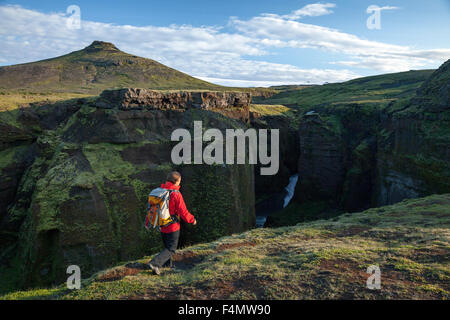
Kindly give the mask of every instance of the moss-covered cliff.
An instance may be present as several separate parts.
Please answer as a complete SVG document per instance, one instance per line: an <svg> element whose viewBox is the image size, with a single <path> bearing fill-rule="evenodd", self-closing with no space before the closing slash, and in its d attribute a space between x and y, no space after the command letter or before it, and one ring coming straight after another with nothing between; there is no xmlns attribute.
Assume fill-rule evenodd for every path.
<svg viewBox="0 0 450 320"><path fill-rule="evenodd" d="M173 104L169 111L154 104L145 104L140 108L120 108L121 101L109 101L112 105L105 105L106 98L74 101L65 102L54 109L55 114L48 116L51 107L20 110L3 115L3 122L16 128L17 136L6 141L1 154L1 176L9 178L0 192L0 199L5 206L1 213L2 251L1 264L2 288L35 285L46 285L64 280L67 265L78 264L85 275L119 262L155 252L161 248L160 235L155 231L146 231L143 226L147 195L151 189L163 183L168 172L175 169L183 174L182 192L189 210L195 215L199 223L196 228L183 228L182 244L212 240L225 235L246 230L255 224L253 167L249 165L184 165L176 166L172 164L170 155L174 142L170 141L172 131L180 127L193 131L193 121L202 119L204 128L213 127L222 130L229 128L245 128L249 110L245 100L237 105L228 105L232 115L227 114L227 105L234 93L209 93L199 98L208 100L208 107ZM241 99L249 97L238 93ZM31 131L30 122L36 130Z"/></svg>
<svg viewBox="0 0 450 320"><path fill-rule="evenodd" d="M367 208L396 203L406 198L413 198L438 193L450 193L450 106L449 93L450 61L448 61L432 74L414 72L365 78L335 85L335 94L330 91L330 85L299 90L297 105L291 105L290 112L297 111L295 119L291 123L297 127L299 139L299 161L298 165L299 179L296 190L295 203L280 213L274 212L268 220L267 225L276 226L324 217L331 217L340 212L347 211L353 212ZM375 94L390 96L389 100L372 101L365 98ZM305 104L314 92L315 100L317 104L308 106ZM348 98L353 91L355 102L345 102L344 97ZM294 93L285 92L287 96L294 98ZM265 102L276 102L275 96ZM389 92L379 93L383 87ZM423 78L427 74L430 78Z"/></svg>
<svg viewBox="0 0 450 320"><path fill-rule="evenodd" d="M377 183L377 197L376 201L378 205L394 203L404 198L409 198L436 193L444 193L450 191L450 63L450 59L433 73L430 77L418 90L416 95L410 99L391 104L384 110L387 115L383 120L378 142L378 163L377 167L379 175Z"/></svg>

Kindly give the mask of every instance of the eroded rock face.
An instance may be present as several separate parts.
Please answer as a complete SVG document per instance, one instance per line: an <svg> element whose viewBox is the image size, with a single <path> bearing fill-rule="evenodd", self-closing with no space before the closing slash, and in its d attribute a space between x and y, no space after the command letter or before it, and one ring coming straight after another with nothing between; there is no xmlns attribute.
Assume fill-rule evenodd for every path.
<svg viewBox="0 0 450 320"><path fill-rule="evenodd" d="M450 60L448 60L425 81L423 85L419 88L417 96L412 100L412 104L415 105L421 106L425 112L433 112L431 113L444 112L450 108Z"/></svg>
<svg viewBox="0 0 450 320"><path fill-rule="evenodd" d="M318 117L306 117L300 126L299 134L300 148L299 169L301 182L297 193L301 197L313 199L328 198L337 200L341 193L345 175L346 147L343 137L339 132L334 131L330 128Z"/></svg>
<svg viewBox="0 0 450 320"><path fill-rule="evenodd" d="M189 209L199 221L199 227L185 226L181 242L190 243L209 241L218 237L246 230L255 224L253 165L174 165L171 160L171 151L176 142L170 141L172 131L181 127L192 131L194 120L202 120L205 128L216 128L224 132L228 128L247 128L240 117L248 111L248 96L239 94L183 93L167 96L148 91L130 90L109 91L102 96L102 103L109 100L113 105L107 108L96 103L83 103L68 107L68 113L58 108L53 116L46 117L38 112L21 115L22 120L41 128L34 133L36 149L30 161L19 162L18 173L9 177L11 184L1 184L0 200L3 204L13 193L28 201L8 203L9 210L1 213L4 219L18 222L15 232L21 234L17 239L17 256L10 256L10 261L20 261L20 265L8 265L22 270L27 285L44 285L65 280L67 265L79 264L84 278L95 271L119 262L142 257L159 250L161 243L159 232L146 230L143 226L148 193L165 181L168 171L179 170L183 175L182 192ZM238 114L234 117L225 116L227 108ZM132 103L141 103L142 108L133 108Z"/></svg>
<svg viewBox="0 0 450 320"><path fill-rule="evenodd" d="M0 123L0 151L19 144L26 142L30 143L33 139L32 135L28 132L22 129L4 123Z"/></svg>
<svg viewBox="0 0 450 320"><path fill-rule="evenodd" d="M420 197L420 195L427 191L422 181L415 179L409 175L402 174L391 169L381 173L384 179L382 187L377 195L377 202L380 203L393 204L401 201L407 198L415 198Z"/></svg>
<svg viewBox="0 0 450 320"><path fill-rule="evenodd" d="M321 121L319 116L314 119L305 117L301 123L299 131L300 147L299 170L300 176L296 191L296 199L301 203L308 201L321 201L334 202L333 207L352 212L371 207L393 204L408 198L415 198L436 193L445 193L450 191L449 178L449 153L448 143L444 142L447 137L433 137L433 128L438 131L440 127L448 127L447 120L423 119L421 114L398 115L394 114L381 121L374 121L371 125L378 133L370 132L363 133L343 117L337 120L343 131L335 130L325 121Z"/></svg>
<svg viewBox="0 0 450 320"><path fill-rule="evenodd" d="M395 110L381 124L384 134L380 134L378 141L377 167L379 178L376 186L377 190L377 206L395 203L406 198L413 198L438 193L445 193L450 191L450 143L448 133L450 125L450 59L433 73L417 92L416 96L401 110Z"/></svg>
<svg viewBox="0 0 450 320"><path fill-rule="evenodd" d="M234 118L238 118L245 121L249 121L249 107L252 98L250 93L238 92L212 92L208 91L204 92L165 92L143 89L129 88L131 89L111 90L107 90L102 93L96 105L98 108L118 108L122 110L145 109L158 109L162 110L173 109L184 109L197 108L207 110L213 110Z"/></svg>
<svg viewBox="0 0 450 320"><path fill-rule="evenodd" d="M33 162L36 155L36 148L35 144L30 146L22 146L12 147L0 153L1 157L6 160L0 167L0 172L1 176L0 183L0 230L8 229L6 219L8 210L15 200L18 187L25 171L29 165Z"/></svg>
<svg viewBox="0 0 450 320"><path fill-rule="evenodd" d="M302 203L309 200L334 200L336 206L345 211L355 211L367 208L393 204L408 198L415 198L432 194L450 192L450 144L448 132L450 125L450 102L449 98L450 80L450 59L433 73L417 92L416 96L400 103L392 103L382 110L365 110L359 106L349 104L338 110L324 106L315 108L320 114L305 117L300 125L299 134L300 140L299 181L296 191L296 199Z"/></svg>
<svg viewBox="0 0 450 320"><path fill-rule="evenodd" d="M132 88L117 90L105 90L100 96L103 100L99 100L98 107L102 106L111 108L116 106L122 109L142 108L171 109L181 109L198 108L207 109L218 108L247 107L251 102L251 94L242 92L185 92L181 91L177 92L164 92L144 89ZM102 102L110 102L103 106Z"/></svg>
<svg viewBox="0 0 450 320"><path fill-rule="evenodd" d="M270 130L275 129L279 129L279 171L274 175L265 175L255 174L255 194L261 199L267 199L258 202L256 210L261 214L279 211L284 202L284 188L288 185L290 176L298 172L299 142L297 131L292 126L288 118L281 116L265 116L263 117L255 112L251 112L251 126L257 130L264 129ZM255 172L260 172L261 164L255 165ZM278 197L273 195L278 193Z"/></svg>

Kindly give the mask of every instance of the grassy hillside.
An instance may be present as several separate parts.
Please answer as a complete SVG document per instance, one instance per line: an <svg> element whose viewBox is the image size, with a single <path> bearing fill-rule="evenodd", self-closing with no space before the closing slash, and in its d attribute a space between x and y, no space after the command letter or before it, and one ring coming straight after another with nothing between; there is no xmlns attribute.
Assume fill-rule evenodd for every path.
<svg viewBox="0 0 450 320"><path fill-rule="evenodd" d="M140 57L123 52L110 43L95 40L91 45L81 50L58 57L30 63L0 67L0 112L37 102L50 103L74 98L78 98L96 95L107 89L133 87L160 90L213 90L218 91L229 90L250 92L255 95L269 96L277 92L275 89L263 88L237 88L225 87L207 82L193 77L152 60Z"/></svg>
<svg viewBox="0 0 450 320"><path fill-rule="evenodd" d="M7 111L15 110L22 106L29 106L33 104L40 105L49 104L66 100L84 98L90 97L93 95L89 94L64 92L60 93L50 92L43 92L41 93L23 90L15 91L2 90L4 91L0 91L0 113Z"/></svg>
<svg viewBox="0 0 450 320"><path fill-rule="evenodd" d="M271 104L295 105L306 112L316 105L333 105L354 103L361 104L377 104L384 106L390 102L399 99L412 96L424 81L431 75L434 70L419 70L417 71L412 71L367 77L360 78L341 83L335 83L316 86L306 86L278 88L281 92L267 99L261 98L254 99L254 103Z"/></svg>
<svg viewBox="0 0 450 320"><path fill-rule="evenodd" d="M94 41L91 45L81 50L58 57L30 63L0 67L0 111L13 109L21 105L37 102L52 102L74 98L98 95L102 90L126 87L136 87L156 89L192 89L217 90L223 87L190 76L150 59L140 57L123 52L110 43L98 41Z"/></svg>
<svg viewBox="0 0 450 320"><path fill-rule="evenodd" d="M372 209L357 214L347 214L328 220L322 220L274 229L255 229L244 233L222 238L214 242L197 245L180 250L175 257L177 270L163 269L163 274L159 277L144 269L143 265L150 257L101 272L82 282L82 290L69 291L63 286L54 288L11 293L1 299L229 299L438 299L448 299L450 295L450 232L450 194L403 201L395 205ZM381 290L366 289L367 267L377 264L381 270Z"/></svg>
<svg viewBox="0 0 450 320"><path fill-rule="evenodd" d="M153 60L139 57L121 51L112 44L95 40L90 46L63 56L31 63L0 67L0 88L8 90L15 89L26 89L39 92L68 92L97 94L105 89L121 87L137 87L159 89L215 89L219 86L195 78L161 64Z"/></svg>

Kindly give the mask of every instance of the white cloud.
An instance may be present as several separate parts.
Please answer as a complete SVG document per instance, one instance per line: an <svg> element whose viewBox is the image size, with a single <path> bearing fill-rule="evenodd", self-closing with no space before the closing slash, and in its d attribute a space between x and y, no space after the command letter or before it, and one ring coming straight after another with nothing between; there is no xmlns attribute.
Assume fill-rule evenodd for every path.
<svg viewBox="0 0 450 320"><path fill-rule="evenodd" d="M334 8L336 5L332 3L315 3L313 4L309 4L300 9L293 11L286 15L280 15L271 13L267 13L260 15L266 17L272 17L290 20L298 20L304 17L315 17L330 14L334 12L329 8Z"/></svg>
<svg viewBox="0 0 450 320"><path fill-rule="evenodd" d="M221 66L216 66L219 70L215 70L211 72L209 66L215 66L214 62L212 61L204 61L205 64L195 65L197 76L203 79L210 79L213 83L226 84L239 78L238 82L247 83L252 86L260 86L271 83L274 85L283 84L319 83L330 82L331 78L333 83L348 80L359 76L357 74L348 70L320 69L303 69L292 65L272 63L261 61L226 59L221 61ZM214 74L219 74L222 76L218 77ZM239 77L235 77L238 73Z"/></svg>
<svg viewBox="0 0 450 320"><path fill-rule="evenodd" d="M338 61L332 62L330 64L347 66L348 67L354 67L379 70L385 72L392 72L405 71L420 67L421 68L426 66L428 64L426 62L419 59L410 60L402 58L385 57L387 58L370 56L371 57L356 57L355 60L342 61Z"/></svg>
<svg viewBox="0 0 450 320"><path fill-rule="evenodd" d="M236 18L232 22L238 31L253 38L258 38L264 41L276 41L279 46L302 48L306 48L323 49L331 51L337 51L350 54L361 53L365 53L371 50L404 50L404 47L366 40L350 34L341 32L337 30L325 27L288 20L277 17L259 16L246 21L242 21Z"/></svg>
<svg viewBox="0 0 450 320"><path fill-rule="evenodd" d="M284 85L297 84L297 82L289 82L261 81L260 80L256 81L242 80L229 79L206 77L199 76L198 78L209 82L225 86L236 87L266 87L278 85Z"/></svg>
<svg viewBox="0 0 450 320"><path fill-rule="evenodd" d="M336 5L332 3L324 3L326 4L319 3L315 3L313 4L309 4L300 9L296 10L291 13L287 15L281 17L286 19L293 20L297 20L308 16L312 17L326 15L333 13L333 11L329 8L334 8Z"/></svg>
<svg viewBox="0 0 450 320"><path fill-rule="evenodd" d="M141 51L148 51L152 49L160 49L173 52L189 52L193 50L200 53L215 52L223 52L254 55L261 55L265 52L257 47L255 40L239 34L231 34L221 33L213 27L172 26L166 27L159 27L151 26L139 27L128 25L118 25L87 21L81 21L81 29L72 29L67 26L67 17L62 14L46 14L26 9L16 6L1 6L0 11L0 36L7 45L11 45L19 39L29 41L38 46L36 51L38 55L42 46L46 49L58 54L63 50L72 49L78 49L81 43L86 45L90 43L92 39L99 39L113 42L125 48L134 48ZM15 56L18 52L13 53L3 46L1 53L4 57L8 54ZM3 38L11 36L15 37L10 40Z"/></svg>
<svg viewBox="0 0 450 320"><path fill-rule="evenodd" d="M274 47L309 48L330 52L347 54L353 60L333 62L330 64L372 69L382 71L404 71L414 68L439 64L450 58L450 49L441 48L426 50L416 50L410 47L390 44L363 39L357 36L334 29L300 22L274 15L262 15L246 20L241 20L232 17L231 23L241 34L249 36L255 39L260 39L261 44ZM395 7L383 7L388 10Z"/></svg>
<svg viewBox="0 0 450 320"><path fill-rule="evenodd" d="M72 29L67 26L67 16L62 13L44 13L15 6L0 6L0 62L10 64L34 61L60 55L83 48L95 40L112 42L121 50L137 55L153 59L174 68L200 78L223 84L236 83L252 86L287 83L317 83L343 81L359 76L355 68L364 68L383 71L401 71L424 66L450 58L450 49L417 50L408 47L367 40L338 30L295 21L302 18L330 14L335 5L330 3L317 3L308 5L287 15L266 14L243 21L236 18L230 18L229 26L235 27L236 32L224 32L222 28L209 26L195 27L187 25L153 26L139 26L111 24L82 20L80 29ZM262 57L270 53L273 48L308 48L345 54L349 59L331 62L331 66L350 69L341 70L329 68L323 69L301 68L294 65L271 63L247 57Z"/></svg>
<svg viewBox="0 0 450 320"><path fill-rule="evenodd" d="M304 70L291 65L270 63L245 59L241 56L260 56L266 54L267 43L239 33L224 33L213 27L199 27L171 25L167 27L118 25L87 21L82 21L80 30L67 28L67 17L60 13L46 14L16 6L1 6L0 11L0 58L14 63L34 61L64 54L88 45L94 40L99 40L113 42L121 50L137 55L154 59L169 66L198 77L216 79L221 83L233 81L247 85L290 83L321 83L325 81L344 81L359 75L347 70Z"/></svg>

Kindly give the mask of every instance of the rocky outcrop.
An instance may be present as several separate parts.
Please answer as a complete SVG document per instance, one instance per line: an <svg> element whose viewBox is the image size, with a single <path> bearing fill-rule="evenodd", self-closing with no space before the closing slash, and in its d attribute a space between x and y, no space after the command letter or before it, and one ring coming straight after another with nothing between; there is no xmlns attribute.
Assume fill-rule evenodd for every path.
<svg viewBox="0 0 450 320"><path fill-rule="evenodd" d="M102 41L101 41L95 40L97 41L93 41L88 47L84 48L84 51L89 53L102 52L118 52L120 51L114 44Z"/></svg>
<svg viewBox="0 0 450 320"><path fill-rule="evenodd" d="M121 110L132 110L155 109L165 110L172 109L189 109L194 108L206 110L212 110L233 118L237 118L246 122L249 122L249 108L252 98L251 93L239 92L214 92L210 91L200 92L185 92L181 91L173 92L165 92L142 89L130 88L119 90L106 90L100 95L100 99L96 103L96 107L101 108L117 108Z"/></svg>
<svg viewBox="0 0 450 320"><path fill-rule="evenodd" d="M244 108L250 106L251 100L251 94L243 92L185 92L181 91L177 92L165 92L143 89L129 88L118 90L106 90L99 96L102 98L96 105L99 107L104 107L108 108L117 107L121 109L141 109L145 108L168 109L180 109L199 108L208 110L211 109L226 109L234 107Z"/></svg>

